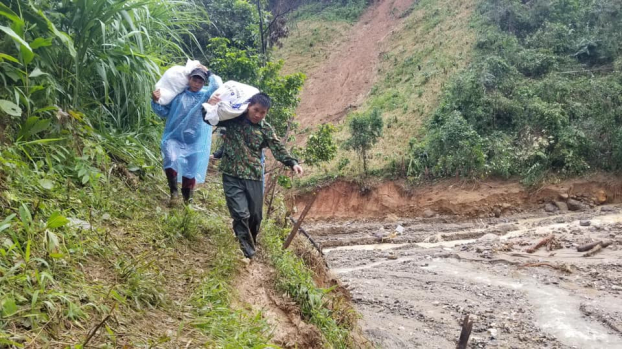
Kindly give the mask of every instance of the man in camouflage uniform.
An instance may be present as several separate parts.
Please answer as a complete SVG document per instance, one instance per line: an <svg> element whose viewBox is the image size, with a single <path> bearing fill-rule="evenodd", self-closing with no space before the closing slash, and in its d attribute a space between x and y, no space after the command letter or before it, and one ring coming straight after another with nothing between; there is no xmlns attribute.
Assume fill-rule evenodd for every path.
<svg viewBox="0 0 622 349"><path fill-rule="evenodd" d="M233 221L233 228L242 250L246 258L252 258L255 253L255 242L260 229L263 205L262 156L262 149L268 147L276 159L289 167L299 175L303 174L303 169L293 157L288 153L271 126L264 119L271 105L271 100L265 93L259 93L251 98L247 111L238 118L219 122L218 126L226 127L227 135L224 140L223 154L220 165L220 170L223 174L223 186L229 211ZM216 95L207 102L214 105L220 101Z"/></svg>

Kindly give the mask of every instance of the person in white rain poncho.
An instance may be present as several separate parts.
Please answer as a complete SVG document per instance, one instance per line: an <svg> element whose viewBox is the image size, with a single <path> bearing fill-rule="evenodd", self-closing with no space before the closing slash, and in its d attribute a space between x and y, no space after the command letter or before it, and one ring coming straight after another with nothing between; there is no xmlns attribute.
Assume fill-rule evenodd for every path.
<svg viewBox="0 0 622 349"><path fill-rule="evenodd" d="M182 183L181 191L185 203L190 203L195 184L204 183L210 155L211 139L211 126L203 121L201 106L223 82L218 76L212 74L203 67L195 69L190 73L189 82L189 87L184 91L175 97L169 105L161 105L156 103L161 96L159 89L153 92L151 105L154 112L161 117L166 119L166 124L161 143L161 150L163 158L163 164L171 194L170 205L173 206L179 202L178 182ZM210 83L205 87L206 81Z"/></svg>

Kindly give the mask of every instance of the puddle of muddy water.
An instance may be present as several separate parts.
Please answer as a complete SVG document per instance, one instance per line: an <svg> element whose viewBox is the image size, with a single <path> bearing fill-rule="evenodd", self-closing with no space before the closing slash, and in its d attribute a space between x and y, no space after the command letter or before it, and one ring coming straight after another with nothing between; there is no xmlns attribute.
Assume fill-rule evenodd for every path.
<svg viewBox="0 0 622 349"><path fill-rule="evenodd" d="M553 335L561 342L567 345L585 349L617 349L622 348L622 338L609 334L607 329L600 324L587 321L583 316L580 310L580 299L564 290L556 287L539 284L534 280L527 277L511 278L491 274L477 268L471 264L453 260L435 259L426 267L421 267L424 269L468 280L474 282L520 290L527 296L535 311L537 324L541 329Z"/></svg>

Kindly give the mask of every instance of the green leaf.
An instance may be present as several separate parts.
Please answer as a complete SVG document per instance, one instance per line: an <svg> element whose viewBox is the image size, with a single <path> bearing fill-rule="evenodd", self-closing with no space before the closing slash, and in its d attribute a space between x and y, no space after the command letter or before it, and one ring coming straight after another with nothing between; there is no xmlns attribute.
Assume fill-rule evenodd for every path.
<svg viewBox="0 0 622 349"><path fill-rule="evenodd" d="M20 107L12 102L7 100L0 100L0 109L6 113L7 114L13 116L19 116L23 113Z"/></svg>
<svg viewBox="0 0 622 349"><path fill-rule="evenodd" d="M0 26L0 30L3 31L17 43L24 47L32 53L32 50L26 41L25 41L12 29L8 27L2 26Z"/></svg>
<svg viewBox="0 0 622 349"><path fill-rule="evenodd" d="M0 4L0 14L15 23L19 23L23 24L23 20L12 10L7 6L1 3Z"/></svg>
<svg viewBox="0 0 622 349"><path fill-rule="evenodd" d="M31 308L34 309L38 299L39 291L40 290L37 290L33 293L31 303Z"/></svg>
<svg viewBox="0 0 622 349"><path fill-rule="evenodd" d="M18 310L17 306L14 299L11 298L7 298L2 300L2 316L4 317L8 317L14 315Z"/></svg>
<svg viewBox="0 0 622 349"><path fill-rule="evenodd" d="M52 229L60 227L65 225L70 222L69 221L66 217L62 216L59 212L54 212L48 219L47 223L47 227L48 229Z"/></svg>
<svg viewBox="0 0 622 349"><path fill-rule="evenodd" d="M29 210L23 202L19 209L19 212L20 218L22 222L25 227L29 226L32 221L32 217L30 212Z"/></svg>
<svg viewBox="0 0 622 349"><path fill-rule="evenodd" d="M27 140L33 136L48 129L51 123L51 119L41 119L38 117L32 116L26 120L23 124L18 134L18 139Z"/></svg>
<svg viewBox="0 0 622 349"><path fill-rule="evenodd" d="M16 217L16 214L12 214L7 217L1 222L0 223L0 232L1 232L7 229L12 225L11 221Z"/></svg>
<svg viewBox="0 0 622 349"><path fill-rule="evenodd" d="M40 179L39 182L42 188L49 190L53 189L54 187L54 182L48 179Z"/></svg>
<svg viewBox="0 0 622 349"><path fill-rule="evenodd" d="M38 48L43 47L51 46L52 44L52 38L44 38L38 37L40 38L37 38L31 42L30 41L30 46L33 50Z"/></svg>
<svg viewBox="0 0 622 349"><path fill-rule="evenodd" d="M31 246L32 240L29 239L27 243L26 249L24 257L25 262L28 263L30 260L31 250Z"/></svg>
<svg viewBox="0 0 622 349"><path fill-rule="evenodd" d="M20 63L18 59L14 57L7 54L1 53L0 54L0 62L4 61L2 60L7 60L16 63Z"/></svg>

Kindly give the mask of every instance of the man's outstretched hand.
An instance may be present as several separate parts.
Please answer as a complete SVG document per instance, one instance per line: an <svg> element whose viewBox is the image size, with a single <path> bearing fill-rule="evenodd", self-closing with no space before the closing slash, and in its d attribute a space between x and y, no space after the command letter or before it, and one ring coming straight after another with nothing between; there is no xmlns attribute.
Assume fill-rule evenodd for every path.
<svg viewBox="0 0 622 349"><path fill-rule="evenodd" d="M299 165L297 165L293 166L293 170L297 175L301 176L304 172L303 168Z"/></svg>
<svg viewBox="0 0 622 349"><path fill-rule="evenodd" d="M152 94L152 98L154 102L156 102L160 99L161 95L159 88L158 90L153 91Z"/></svg>

